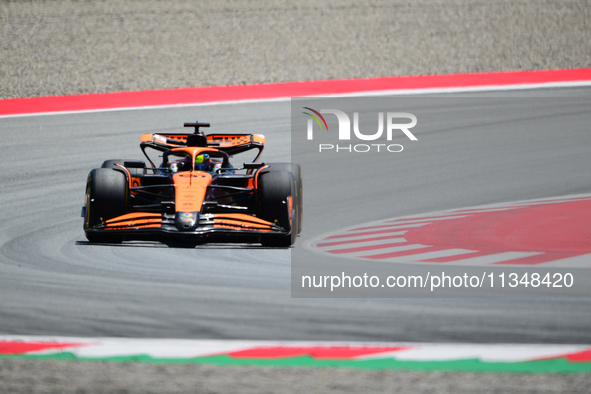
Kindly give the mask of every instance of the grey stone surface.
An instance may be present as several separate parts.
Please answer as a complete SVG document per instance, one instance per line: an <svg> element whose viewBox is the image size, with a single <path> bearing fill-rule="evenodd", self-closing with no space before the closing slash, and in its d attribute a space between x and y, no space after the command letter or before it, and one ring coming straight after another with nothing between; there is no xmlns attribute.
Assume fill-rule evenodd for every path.
<svg viewBox="0 0 591 394"><path fill-rule="evenodd" d="M184 393L295 393L387 393L430 394L434 393L465 394L493 394L504 393L527 394L567 393L572 394L588 394L591 386L591 374L549 374L420 372L392 370L365 370L342 368L285 368L238 366L219 366L188 364L153 364L131 363L12 360L0 360L0 392L15 393ZM21 379L24 375L28 376L27 380Z"/></svg>
<svg viewBox="0 0 591 394"><path fill-rule="evenodd" d="M353 1L302 0L297 2L260 0L245 2L232 0L214 1L115 0L99 1L3 1L0 8L0 98L27 97L217 85L230 85L325 79L474 72L505 70L529 70L591 67L591 9L589 0L515 0Z"/></svg>

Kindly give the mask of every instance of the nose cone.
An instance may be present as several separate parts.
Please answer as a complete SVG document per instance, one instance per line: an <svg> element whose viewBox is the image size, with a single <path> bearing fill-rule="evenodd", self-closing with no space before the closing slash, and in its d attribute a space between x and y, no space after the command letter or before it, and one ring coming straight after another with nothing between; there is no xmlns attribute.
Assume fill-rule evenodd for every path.
<svg viewBox="0 0 591 394"><path fill-rule="evenodd" d="M199 221L199 212L176 212L175 217L175 225L179 231L193 231L197 228Z"/></svg>

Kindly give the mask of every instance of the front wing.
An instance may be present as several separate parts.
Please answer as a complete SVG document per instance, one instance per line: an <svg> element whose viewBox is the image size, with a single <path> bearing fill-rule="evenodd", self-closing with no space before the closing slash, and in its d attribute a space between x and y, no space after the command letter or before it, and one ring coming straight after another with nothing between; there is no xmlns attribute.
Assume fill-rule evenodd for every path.
<svg viewBox="0 0 591 394"><path fill-rule="evenodd" d="M179 214L139 212L122 215L85 230L90 233L107 233L121 235L127 240L165 240L221 242L257 242L260 236L268 237L289 235L290 231L272 223L248 214L234 213L200 214L194 212L195 218L179 218ZM186 226L179 225L179 220L188 222Z"/></svg>

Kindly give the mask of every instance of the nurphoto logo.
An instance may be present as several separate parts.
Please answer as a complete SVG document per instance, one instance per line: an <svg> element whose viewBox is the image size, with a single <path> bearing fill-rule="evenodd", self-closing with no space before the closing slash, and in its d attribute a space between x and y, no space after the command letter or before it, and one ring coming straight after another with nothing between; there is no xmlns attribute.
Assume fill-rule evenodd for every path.
<svg viewBox="0 0 591 394"><path fill-rule="evenodd" d="M307 140L314 140L314 120L322 130L329 131L328 125L322 114L332 114L336 116L338 123L338 137L339 141L350 141L352 138L350 117L345 112L335 109L323 109L317 111L309 107L302 107L310 112L302 112L310 117L307 123ZM413 142L418 140L410 129L417 125L417 117L411 113L397 112L387 112L386 117L386 137L387 141L392 141L394 131L400 131ZM397 144L371 143L373 144L351 144L347 145L331 144L319 144L319 152L327 151L342 152L351 152L364 153L372 151L381 152L391 152L393 153L402 152L404 146ZM372 134L365 134L360 131L359 124L359 112L353 112L353 133L356 139L364 141L376 141L382 137L384 130L384 112L378 112L378 131ZM410 122L400 123L401 119L411 120Z"/></svg>

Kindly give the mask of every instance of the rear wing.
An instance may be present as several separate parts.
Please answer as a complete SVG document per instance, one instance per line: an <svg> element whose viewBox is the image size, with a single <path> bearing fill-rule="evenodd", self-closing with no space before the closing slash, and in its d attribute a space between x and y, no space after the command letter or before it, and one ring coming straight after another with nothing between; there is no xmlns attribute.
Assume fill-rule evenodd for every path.
<svg viewBox="0 0 591 394"><path fill-rule="evenodd" d="M207 141L206 146L212 148L218 149L225 152L230 155L238 154L253 149L258 149L259 151L255 160L256 162L264 149L265 137L260 134L210 134L205 136ZM145 154L145 148L149 147L160 151L164 151L181 146L188 146L189 137L196 134L142 134L140 146Z"/></svg>

